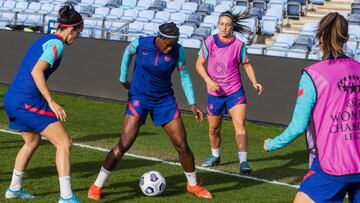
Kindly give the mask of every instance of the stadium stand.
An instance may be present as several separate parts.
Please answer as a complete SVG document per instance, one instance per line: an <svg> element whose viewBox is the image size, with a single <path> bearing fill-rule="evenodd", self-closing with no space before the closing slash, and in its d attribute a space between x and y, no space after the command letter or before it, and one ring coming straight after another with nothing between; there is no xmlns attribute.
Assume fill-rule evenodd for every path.
<svg viewBox="0 0 360 203"><path fill-rule="evenodd" d="M144 36L156 34L158 27L161 23L172 21L179 26L181 34L181 44L187 47L199 48L202 40L211 34L218 32L216 28L219 14L231 8L238 12L248 10L250 17L243 22L253 33L248 35L237 36L247 43L249 53L295 58L320 59L320 53L316 44L315 35L319 20L328 13L336 11L348 18L350 39L346 46L346 53L354 57L360 58L359 42L360 38L360 0L254 0L250 1L245 0L128 0L69 0L83 16L85 20L85 28L81 36L107 39L112 40L129 40L136 36ZM31 27L42 32L52 32L56 27L49 22L56 20L57 11L68 0L33 0L29 1L11 0L0 0L0 29L23 29L23 27Z"/></svg>

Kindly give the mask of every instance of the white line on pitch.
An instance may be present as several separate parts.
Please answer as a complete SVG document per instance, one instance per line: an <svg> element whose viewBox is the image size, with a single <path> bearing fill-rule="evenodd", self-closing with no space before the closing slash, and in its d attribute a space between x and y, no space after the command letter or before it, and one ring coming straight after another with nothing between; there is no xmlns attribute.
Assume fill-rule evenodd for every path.
<svg viewBox="0 0 360 203"><path fill-rule="evenodd" d="M299 188L299 185L294 185L286 183L273 180L270 180L259 178L252 176L247 176L229 172L198 166L195 167L198 169L204 171L211 172L219 174L247 179L256 181L261 182L278 185L294 188ZM173 162L164 160L158 158L150 157L139 155L128 153L126 153L125 156L152 161L160 162L165 164L172 165L181 166L181 164L177 162ZM97 147L85 144L83 144L75 142L73 145L82 148L90 149L103 152L109 152L110 150L105 148ZM2 129L0 129L0 132L12 134L20 135L20 133L8 130Z"/></svg>

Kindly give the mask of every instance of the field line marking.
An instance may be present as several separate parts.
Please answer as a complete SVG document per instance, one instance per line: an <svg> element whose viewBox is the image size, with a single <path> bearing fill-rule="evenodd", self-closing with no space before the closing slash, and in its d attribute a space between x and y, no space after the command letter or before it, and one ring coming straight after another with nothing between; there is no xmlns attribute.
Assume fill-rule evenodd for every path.
<svg viewBox="0 0 360 203"><path fill-rule="evenodd" d="M295 188L299 189L299 185L295 185L282 182L273 180L269 180L252 176L248 176L242 175L235 173L228 172L215 169L207 168L199 166L196 166L196 170L197 169L204 171L215 173L230 176L237 177L260 182L288 187ZM168 161L157 158L144 156L142 155L138 155L130 153L126 153L125 156L141 159L158 162L166 164L171 165L181 166L181 164L177 162ZM73 145L82 148L94 150L104 152L108 152L111 150L105 148L93 146L85 144L74 142ZM3 129L0 128L0 132L11 134L20 135L20 134L21 133Z"/></svg>

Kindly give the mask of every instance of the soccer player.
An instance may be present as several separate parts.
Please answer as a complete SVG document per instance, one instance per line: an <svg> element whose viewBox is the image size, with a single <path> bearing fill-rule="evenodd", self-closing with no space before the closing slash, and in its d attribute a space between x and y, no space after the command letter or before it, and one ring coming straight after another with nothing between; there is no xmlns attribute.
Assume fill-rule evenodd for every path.
<svg viewBox="0 0 360 203"><path fill-rule="evenodd" d="M121 70L120 81L125 88L129 89L127 108L119 141L108 154L96 180L90 187L88 193L88 199L99 200L101 196L102 189L105 181L115 167L117 163L129 149L134 142L138 134L141 125L145 123L147 115L150 113L152 120L156 126L162 126L165 131L168 135L179 156L180 161L187 179L187 191L203 198L212 199L212 194L202 187L197 183L193 154L187 143L186 132L175 99L171 81L171 76L176 67L180 75L182 86L189 105L197 120L203 120L203 113L196 105L191 79L185 63L185 52L183 47L177 43L179 36L179 28L172 22L160 25L158 35L154 36L134 39L127 47L123 55ZM137 55L131 84L127 79L129 66L133 55Z"/></svg>
<svg viewBox="0 0 360 203"><path fill-rule="evenodd" d="M278 136L273 139L268 138L264 142L264 150L271 151L281 149L297 138L307 129L307 139L310 158L310 169L304 177L294 201L295 203L318 202L342 202L348 192L350 202L360 202L360 144L359 140L360 80L360 63L346 56L343 49L344 45L348 39L348 24L345 18L338 13L330 13L321 19L316 36L324 59L304 69L300 80L298 96L292 120L287 128Z"/></svg>
<svg viewBox="0 0 360 203"><path fill-rule="evenodd" d="M81 15L71 6L66 5L59 10L58 15L58 19L59 25L55 34L46 35L33 42L26 54L15 78L8 90L4 98L4 106L9 119L9 128L20 131L25 143L17 154L13 171L11 183L5 194L6 199L16 198L31 199L35 197L26 192L21 185L24 172L33 154L39 145L42 136L46 137L56 148L56 164L59 177L61 196L60 194L59 203L75 203L80 202L72 193L70 181L70 161L72 142L71 138L65 130L61 122L66 120L66 114L62 107L54 100L48 88L46 81L50 76L59 66L63 55L64 44L71 45L79 35L83 28L83 21Z"/></svg>
<svg viewBox="0 0 360 203"><path fill-rule="evenodd" d="M247 103L244 89L241 82L239 66L242 65L253 86L258 92L259 96L263 90L262 85L257 82L254 70L248 58L245 44L233 35L233 31L243 34L249 32L248 28L238 23L247 16L245 13L239 13L235 16L231 11L227 11L220 14L218 22L219 33L208 37L204 42L199 51L199 56L196 63L196 70L206 83L208 94L208 103L207 108L209 127L209 135L212 154L208 158L203 164L204 167L210 167L220 164L220 148L221 138L220 133L223 115L229 112L235 129L235 136L240 164L240 174L249 174L251 169L247 161L247 136L245 124L245 118ZM207 69L203 66L208 60Z"/></svg>

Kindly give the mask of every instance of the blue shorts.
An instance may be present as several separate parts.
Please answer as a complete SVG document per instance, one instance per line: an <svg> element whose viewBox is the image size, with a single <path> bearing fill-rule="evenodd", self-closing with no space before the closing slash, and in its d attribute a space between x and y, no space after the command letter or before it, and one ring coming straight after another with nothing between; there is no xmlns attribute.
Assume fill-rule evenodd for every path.
<svg viewBox="0 0 360 203"><path fill-rule="evenodd" d="M33 131L37 133L41 133L48 125L58 121L54 112L50 108L47 102L43 99L39 97L32 96L14 95L6 95L4 99L4 107L8 117L9 121L9 128L14 130L21 131Z"/></svg>
<svg viewBox="0 0 360 203"><path fill-rule="evenodd" d="M134 116L139 118L142 122L144 124L146 120L148 113L150 113L152 119L155 126L164 125L173 120L180 117L180 112L174 97L170 96L163 101L157 104L151 104L147 102L134 97L129 98L126 111L126 114Z"/></svg>
<svg viewBox="0 0 360 203"><path fill-rule="evenodd" d="M230 95L226 96L214 96L209 94L208 97L208 102L207 111L208 115L213 116L217 116L225 114L227 114L230 109L235 106L239 104L247 104L244 88L243 90L243 86L241 89L234 93Z"/></svg>
<svg viewBox="0 0 360 203"><path fill-rule="evenodd" d="M348 192L349 200L354 203L360 203L360 182L340 182L330 179L323 175L313 170L309 170L307 174L304 177L299 189L299 192L302 192L306 194L314 201L318 203L323 202L342 203L345 197Z"/></svg>

